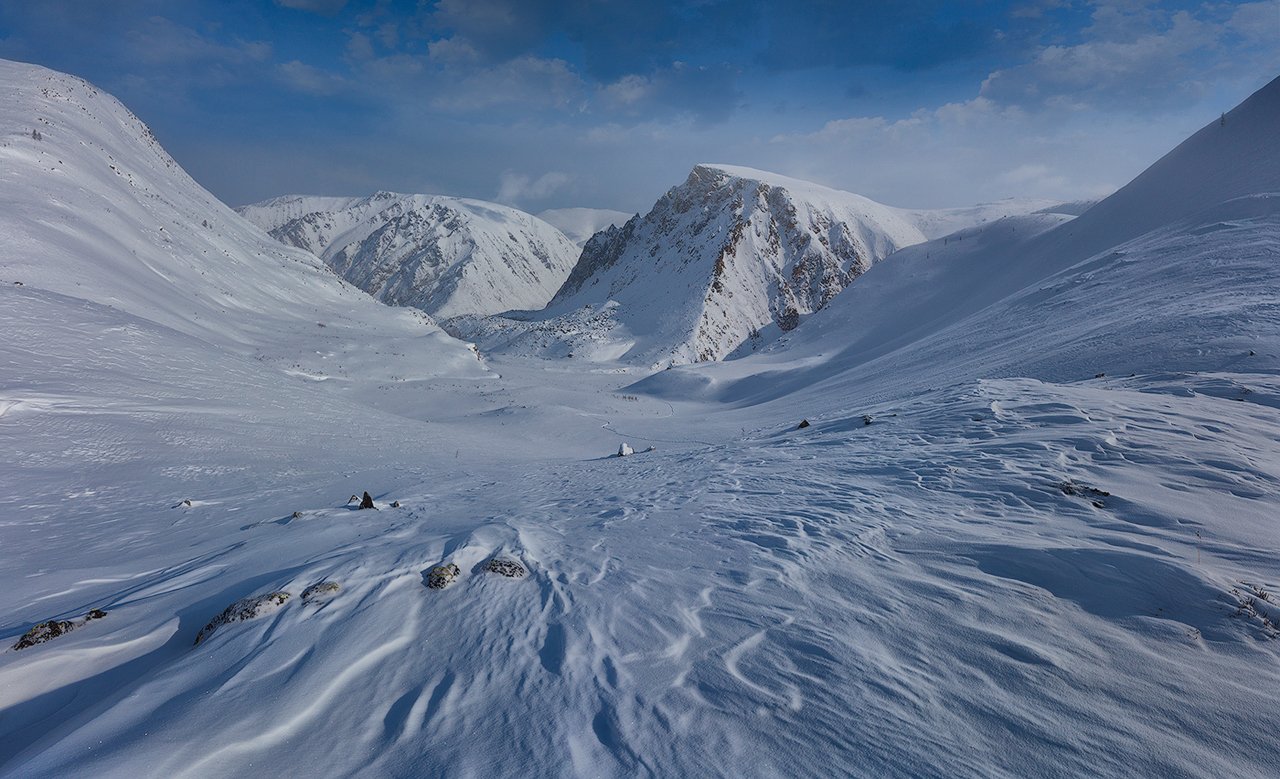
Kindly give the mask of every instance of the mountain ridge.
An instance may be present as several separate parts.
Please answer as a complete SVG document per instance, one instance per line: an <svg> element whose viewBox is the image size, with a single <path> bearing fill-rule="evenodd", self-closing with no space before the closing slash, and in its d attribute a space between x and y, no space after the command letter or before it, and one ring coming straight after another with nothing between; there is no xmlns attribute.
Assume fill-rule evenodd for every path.
<svg viewBox="0 0 1280 779"><path fill-rule="evenodd" d="M367 197L332 198L288 195L241 207L238 211L282 243L313 252L343 278L390 305L415 307L441 318L468 314L489 315L512 309L544 306L577 259L577 247L555 227L529 214L496 203L450 196L380 192Z"/></svg>

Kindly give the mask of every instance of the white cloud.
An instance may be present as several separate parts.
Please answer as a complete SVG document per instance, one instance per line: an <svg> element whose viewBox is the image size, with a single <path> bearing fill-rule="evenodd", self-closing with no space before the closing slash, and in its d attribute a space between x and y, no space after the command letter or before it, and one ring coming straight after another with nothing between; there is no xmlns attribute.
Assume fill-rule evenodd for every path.
<svg viewBox="0 0 1280 779"><path fill-rule="evenodd" d="M1172 11L1143 0L1124 2L1100 2L1095 4L1091 22L1079 43L1045 46L1025 63L992 72L981 86L980 96L1000 105L1078 110L1101 106L1141 110L1185 105L1202 97L1221 79L1272 71L1280 62L1280 48L1275 45L1280 32L1280 7L1274 0L1230 6L1207 4L1191 10Z"/></svg>
<svg viewBox="0 0 1280 779"><path fill-rule="evenodd" d="M282 82L289 88L295 91L316 95L332 95L346 88L351 84L343 77L333 73L319 69L297 60L293 60L277 66L277 72Z"/></svg>
<svg viewBox="0 0 1280 779"><path fill-rule="evenodd" d="M645 99L652 93L653 85L651 78L633 74L624 76L617 80L603 87L602 93L607 102L620 106L631 106Z"/></svg>

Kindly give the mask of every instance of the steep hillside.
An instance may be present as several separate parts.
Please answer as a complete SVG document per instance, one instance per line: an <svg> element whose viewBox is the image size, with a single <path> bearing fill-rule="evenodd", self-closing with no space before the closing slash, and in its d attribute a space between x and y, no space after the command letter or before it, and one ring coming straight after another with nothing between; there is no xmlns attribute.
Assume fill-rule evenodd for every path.
<svg viewBox="0 0 1280 779"><path fill-rule="evenodd" d="M633 216L625 212L604 209L584 208L563 208L542 211L536 216L557 228L576 245L580 248L595 234L612 226L621 226Z"/></svg>
<svg viewBox="0 0 1280 779"><path fill-rule="evenodd" d="M496 313L511 309L543 307L577 260L578 248L553 226L519 210L481 201L431 195L404 195L382 192L366 198L322 198L287 196L240 208L239 212L286 245L303 248L319 256L342 277L386 303L419 308L436 317Z"/></svg>
<svg viewBox="0 0 1280 779"><path fill-rule="evenodd" d="M158 144L148 128L113 98L80 79L29 65L0 61L0 236L0 280L108 306L242 355L251 355L309 375L338 375L371 368L365 361L366 337L421 356L400 367L406 376L455 371L470 375L482 371L471 350L443 334L430 319L416 312L390 310L338 278L310 253L280 246L197 185Z"/></svg>

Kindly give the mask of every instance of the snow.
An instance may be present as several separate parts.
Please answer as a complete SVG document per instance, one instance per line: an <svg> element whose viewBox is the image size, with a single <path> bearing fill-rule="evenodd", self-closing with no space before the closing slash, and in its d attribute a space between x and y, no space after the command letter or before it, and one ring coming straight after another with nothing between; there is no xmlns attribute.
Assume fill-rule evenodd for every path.
<svg viewBox="0 0 1280 779"><path fill-rule="evenodd" d="M405 195L381 192L366 198L337 198L286 196L239 208L239 212L283 243L315 253L344 278L387 304L416 307L440 318L545 306L577 261L579 248L552 225L519 210L484 201L433 195Z"/></svg>
<svg viewBox="0 0 1280 779"><path fill-rule="evenodd" d="M7 647L38 623L107 613L41 645L0 652L0 776L493 775L1083 776L1276 776L1279 545L1280 215L1276 210L1278 81L1084 215L1016 214L901 250L875 265L818 312L749 357L656 372L628 362L476 355L415 311L384 307L336 278L307 253L277 246L186 178L117 104L80 82L32 66L0 63L0 441L0 638ZM255 618L223 624L196 647L201 629L242 599L291 593ZM345 501L367 490L382 510L360 511ZM495 560L520 566L523 578L492 573ZM430 588L437 567L450 572L446 588ZM607 457L625 444L648 455Z"/></svg>
<svg viewBox="0 0 1280 779"><path fill-rule="evenodd" d="M585 208L562 208L542 211L536 216L557 228L580 249L592 236L612 226L621 227L633 216L629 213L605 209Z"/></svg>

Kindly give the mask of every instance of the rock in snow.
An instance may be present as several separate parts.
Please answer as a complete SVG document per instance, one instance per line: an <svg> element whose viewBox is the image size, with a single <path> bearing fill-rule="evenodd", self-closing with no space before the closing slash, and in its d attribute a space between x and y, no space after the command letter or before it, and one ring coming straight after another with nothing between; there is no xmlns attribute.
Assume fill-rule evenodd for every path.
<svg viewBox="0 0 1280 779"><path fill-rule="evenodd" d="M618 457L626 457L634 454L634 449L629 444L625 443L620 444L617 454Z"/></svg>
<svg viewBox="0 0 1280 779"><path fill-rule="evenodd" d="M308 604L317 604L325 602L336 596L340 589L340 583L333 581L324 581L307 587L302 593L301 598L303 603Z"/></svg>
<svg viewBox="0 0 1280 779"><path fill-rule="evenodd" d="M494 558L487 563L485 571L509 578L520 578L526 576L526 570L519 562L510 559Z"/></svg>
<svg viewBox="0 0 1280 779"><path fill-rule="evenodd" d="M431 568L426 575L426 586L431 589L444 589L454 582L460 574L460 569L455 563L448 563Z"/></svg>
<svg viewBox="0 0 1280 779"><path fill-rule="evenodd" d="M281 606L290 599L291 594L285 591L278 591L262 595L244 598L232 604L203 627L195 639L196 646L200 644L220 627L231 623L255 619L278 611Z"/></svg>
<svg viewBox="0 0 1280 779"><path fill-rule="evenodd" d="M15 651L24 649L53 640L89 622L106 616L107 612L100 609L92 609L82 618L78 621L60 620L52 620L40 623L34 626L20 637L18 641L12 647Z"/></svg>

